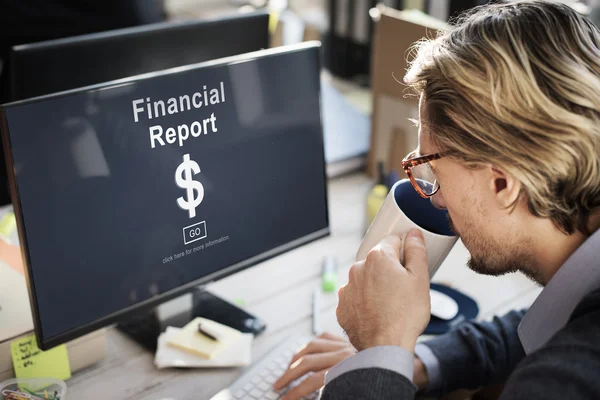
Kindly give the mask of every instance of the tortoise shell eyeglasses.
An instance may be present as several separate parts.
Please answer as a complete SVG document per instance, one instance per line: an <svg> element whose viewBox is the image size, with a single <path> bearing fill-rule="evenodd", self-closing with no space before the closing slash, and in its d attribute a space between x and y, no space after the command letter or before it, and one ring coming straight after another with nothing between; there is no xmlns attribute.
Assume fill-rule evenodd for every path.
<svg viewBox="0 0 600 400"><path fill-rule="evenodd" d="M402 166L413 186L420 196L424 198L432 197L440 188L438 180L429 162L443 157L441 154L437 153L420 156L417 156L417 151L415 150L407 155L402 162Z"/></svg>

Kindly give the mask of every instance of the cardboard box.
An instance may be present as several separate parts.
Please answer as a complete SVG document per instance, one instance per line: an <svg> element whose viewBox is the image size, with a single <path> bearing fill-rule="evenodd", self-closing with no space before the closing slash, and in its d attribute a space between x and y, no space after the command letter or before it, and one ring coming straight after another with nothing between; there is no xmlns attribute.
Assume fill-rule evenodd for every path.
<svg viewBox="0 0 600 400"><path fill-rule="evenodd" d="M397 125L392 128L391 143L388 155L388 165L389 169L397 172L400 177L405 177L402 166L402 161L407 153L406 148L416 148L416 128L408 129L399 125Z"/></svg>
<svg viewBox="0 0 600 400"><path fill-rule="evenodd" d="M380 5L371 13L375 22L373 41L371 85L373 109L371 124L371 138L370 149L367 161L367 173L375 179L377 173L377 165L380 161L384 162L386 172L394 168L401 178L406 176L400 166L401 159L417 146L417 128L407 119L411 118L418 119L418 99L402 82L413 54L408 52L412 44L424 37L434 38L439 30L449 26L445 23L416 10L400 11Z"/></svg>
<svg viewBox="0 0 600 400"><path fill-rule="evenodd" d="M270 41L270 47L279 47L279 46L314 40L320 41L323 28L316 23L318 19L314 17L311 19L302 17L291 11L285 11L279 14L277 13L271 13L271 19L272 27ZM316 21L313 24L312 20Z"/></svg>

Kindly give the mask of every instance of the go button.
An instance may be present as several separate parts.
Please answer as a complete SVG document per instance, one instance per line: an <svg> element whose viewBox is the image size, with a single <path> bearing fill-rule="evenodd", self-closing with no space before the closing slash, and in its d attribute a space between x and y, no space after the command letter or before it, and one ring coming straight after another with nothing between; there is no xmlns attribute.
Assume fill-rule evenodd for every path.
<svg viewBox="0 0 600 400"><path fill-rule="evenodd" d="M203 221L183 228L184 244L188 244L193 242L207 237L206 224L207 222Z"/></svg>

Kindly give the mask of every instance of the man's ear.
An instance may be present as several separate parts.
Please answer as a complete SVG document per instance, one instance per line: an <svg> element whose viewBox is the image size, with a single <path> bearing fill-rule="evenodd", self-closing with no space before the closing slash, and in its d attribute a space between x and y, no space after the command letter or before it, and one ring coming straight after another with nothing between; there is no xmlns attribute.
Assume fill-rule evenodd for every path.
<svg viewBox="0 0 600 400"><path fill-rule="evenodd" d="M512 205L517 201L521 192L521 182L510 174L503 170L493 166L489 166L491 174L490 175L490 188L499 205L504 208L510 207Z"/></svg>

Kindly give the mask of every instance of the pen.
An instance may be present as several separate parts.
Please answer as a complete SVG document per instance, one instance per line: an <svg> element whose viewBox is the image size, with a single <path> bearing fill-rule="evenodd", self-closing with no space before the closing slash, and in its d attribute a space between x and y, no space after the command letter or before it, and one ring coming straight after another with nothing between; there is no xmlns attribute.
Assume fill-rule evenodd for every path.
<svg viewBox="0 0 600 400"><path fill-rule="evenodd" d="M319 316L320 306L320 291L318 287L313 290L312 303L312 330L314 335L318 335L320 332Z"/></svg>
<svg viewBox="0 0 600 400"><path fill-rule="evenodd" d="M199 324L198 327L198 332L203 335L212 340L217 341L218 341L218 338L213 334L212 334L209 332Z"/></svg>

